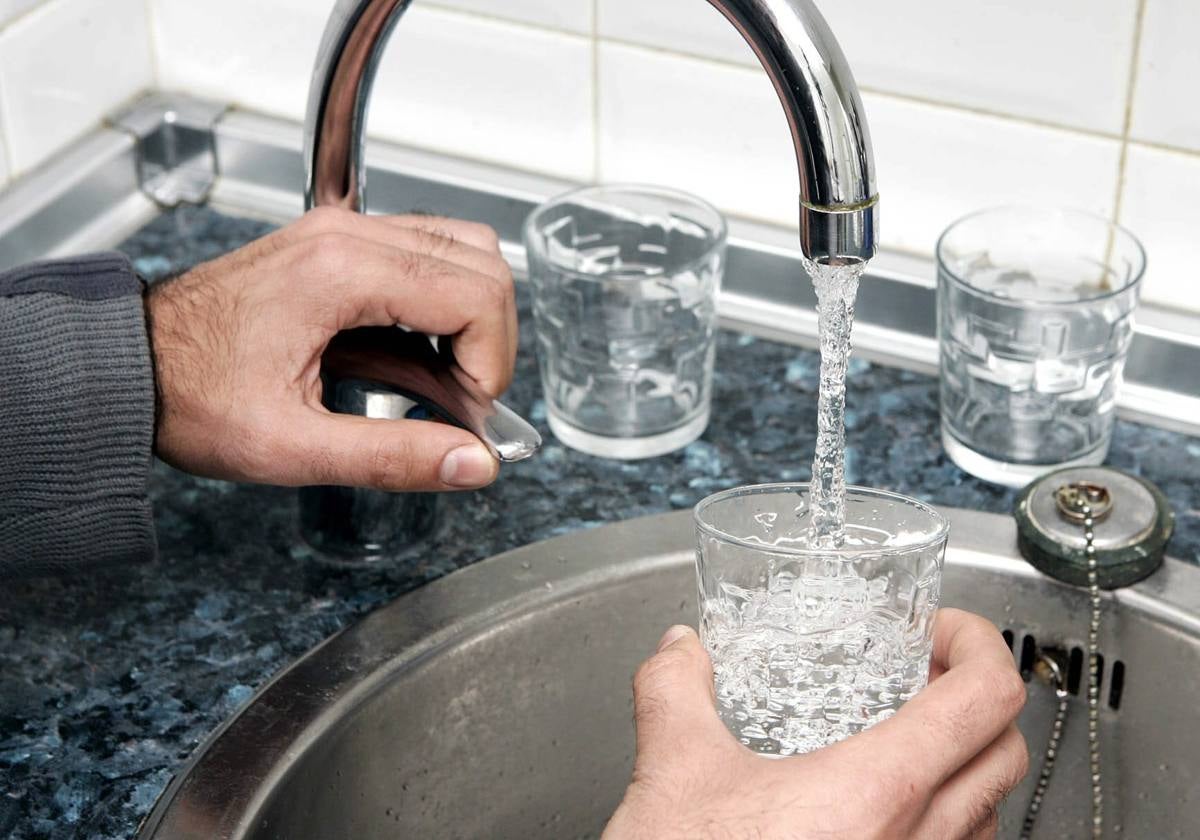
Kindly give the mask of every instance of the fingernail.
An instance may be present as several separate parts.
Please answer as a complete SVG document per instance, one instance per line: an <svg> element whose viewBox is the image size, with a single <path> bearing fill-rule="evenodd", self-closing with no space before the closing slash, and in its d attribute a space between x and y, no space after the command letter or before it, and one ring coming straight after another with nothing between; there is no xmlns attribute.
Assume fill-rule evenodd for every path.
<svg viewBox="0 0 1200 840"><path fill-rule="evenodd" d="M656 652L661 652L691 632L689 627L682 625L676 625L668 629L660 641Z"/></svg>
<svg viewBox="0 0 1200 840"><path fill-rule="evenodd" d="M489 451L481 445L471 444L462 446L449 452L443 460L440 473L441 481L447 485L460 488L475 488L483 486L491 482L497 469L495 460Z"/></svg>

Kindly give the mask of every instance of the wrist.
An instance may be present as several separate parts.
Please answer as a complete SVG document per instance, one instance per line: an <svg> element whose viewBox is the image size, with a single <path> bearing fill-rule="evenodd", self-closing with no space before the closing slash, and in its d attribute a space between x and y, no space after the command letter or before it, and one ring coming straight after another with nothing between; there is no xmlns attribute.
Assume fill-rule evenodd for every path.
<svg viewBox="0 0 1200 840"><path fill-rule="evenodd" d="M152 447L157 451L158 437L158 431L162 414L162 392L159 379L160 375L156 349L155 322L155 307L151 304L158 286L152 286L144 277L138 276L143 288L142 297L145 326L154 397L154 423L152 439Z"/></svg>
<svg viewBox="0 0 1200 840"><path fill-rule="evenodd" d="M174 384L180 380L179 366L186 363L186 354L180 351L187 344L180 344L179 313L179 297L185 293L186 275L161 280L148 286L144 299L146 330L154 382L155 408L154 451L162 458L172 462L171 453L163 451L169 447L171 436L170 430L176 405Z"/></svg>

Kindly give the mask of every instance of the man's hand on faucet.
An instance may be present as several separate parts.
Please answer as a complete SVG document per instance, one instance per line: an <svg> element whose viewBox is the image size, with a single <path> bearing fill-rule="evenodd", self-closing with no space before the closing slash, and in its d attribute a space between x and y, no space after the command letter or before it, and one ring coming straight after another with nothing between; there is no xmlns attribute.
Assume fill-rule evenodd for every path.
<svg viewBox="0 0 1200 840"><path fill-rule="evenodd" d="M320 359L330 339L344 328L401 324L431 334L452 336L457 362L493 397L502 393L512 378L518 335L512 275L500 252L496 232L481 224L422 216L371 216L322 207L286 227L150 290L146 305L158 393L157 455L178 468L210 477L291 486L326 484L369 487L393 491L465 489L487 485L496 478L499 463L473 434L453 426L417 420L380 420L330 413L321 404Z"/></svg>

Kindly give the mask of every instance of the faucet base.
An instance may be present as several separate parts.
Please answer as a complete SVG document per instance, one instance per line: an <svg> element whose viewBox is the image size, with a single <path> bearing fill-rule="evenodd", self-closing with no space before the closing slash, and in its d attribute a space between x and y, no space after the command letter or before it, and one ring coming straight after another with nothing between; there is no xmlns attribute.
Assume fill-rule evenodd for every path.
<svg viewBox="0 0 1200 840"><path fill-rule="evenodd" d="M433 533L437 523L437 494L403 494L344 487L319 486L302 488L299 494L301 535L308 544L318 551L345 561L372 561L393 553Z"/></svg>

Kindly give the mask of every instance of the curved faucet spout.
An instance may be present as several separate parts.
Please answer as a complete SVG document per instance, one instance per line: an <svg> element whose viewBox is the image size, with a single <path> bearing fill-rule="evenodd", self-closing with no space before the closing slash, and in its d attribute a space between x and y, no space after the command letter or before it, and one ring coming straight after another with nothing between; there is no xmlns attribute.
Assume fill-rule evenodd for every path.
<svg viewBox="0 0 1200 840"><path fill-rule="evenodd" d="M412 0L338 0L329 18L319 49L310 87L305 126L304 153L306 173L305 208L332 205L361 212L366 211L363 155L370 95L379 61L391 31L410 4Z"/></svg>
<svg viewBox="0 0 1200 840"><path fill-rule="evenodd" d="M878 209L871 145L856 86L840 48L811 0L708 0L738 29L754 50L776 88L791 128L799 168L801 249L810 260L830 263L865 261L875 254ZM323 38L313 75L305 129L306 207L333 205L360 212L366 210L364 150L366 122L372 83L388 36L412 0L337 0ZM372 405L387 407L386 416L403 416L415 401L438 417L447 416L475 432L502 460L528 456L541 444L537 431L502 406L468 398L465 374L412 370L431 363L397 348L401 330L386 330L370 336L388 352L387 382L374 355L365 376L363 354L350 354L359 368L340 366L347 347L333 347L323 360L323 401L332 412L368 414ZM399 499L363 490L312 488L302 491L302 530L313 545L333 551L359 553L427 532L433 516L416 502L404 509ZM454 407L483 405L479 411L453 413ZM429 389L440 384L441 402Z"/></svg>
<svg viewBox="0 0 1200 840"><path fill-rule="evenodd" d="M798 161L800 196L800 242L805 255L818 262L866 260L876 253L878 206L870 138L857 87L838 43L811 0L709 0L738 30L753 49L776 88L788 120ZM363 151L368 103L376 66L390 32L412 0L338 0L325 31L313 76L305 129L306 206L335 205L362 211L365 207L365 174Z"/></svg>

